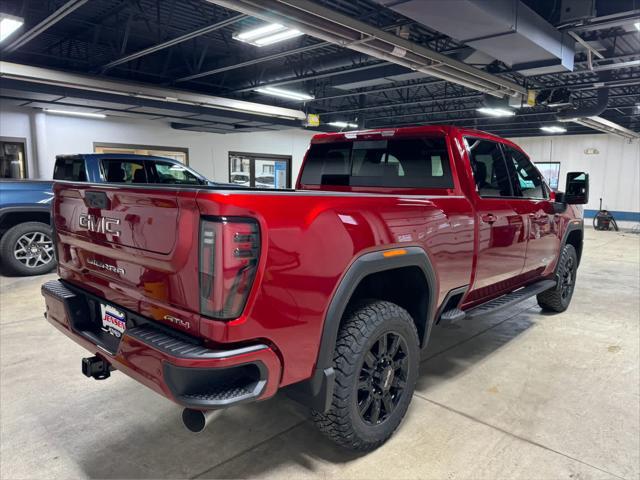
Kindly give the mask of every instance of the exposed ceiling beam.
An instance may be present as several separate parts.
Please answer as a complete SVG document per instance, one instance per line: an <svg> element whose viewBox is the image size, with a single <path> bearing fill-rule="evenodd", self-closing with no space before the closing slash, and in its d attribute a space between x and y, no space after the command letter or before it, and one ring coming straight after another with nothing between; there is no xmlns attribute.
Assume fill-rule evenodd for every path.
<svg viewBox="0 0 640 480"><path fill-rule="evenodd" d="M353 67L340 70L325 71L309 75L292 77L255 85L234 90L238 93L251 91L258 87L275 86L280 86L331 77L341 76L340 83L348 83L353 80L344 81L344 78L350 78L349 75L354 75L365 71L372 70L371 77L359 76L357 80L363 80L367 78L380 78L380 72L379 68L392 68L397 72L394 74L406 73L407 70L395 65L385 62L372 64Z"/></svg>
<svg viewBox="0 0 640 480"><path fill-rule="evenodd" d="M607 29L631 24L640 21L640 9L637 9L624 12L585 20L581 25L568 25L565 28L574 32L593 31Z"/></svg>
<svg viewBox="0 0 640 480"><path fill-rule="evenodd" d="M193 80L207 76L229 71L274 60L297 54L304 53L326 47L334 44L331 42L326 41L285 51L253 59L243 62L217 68L180 78L174 81L180 82ZM387 31L392 30L406 24L405 21L384 27L383 30ZM366 40L361 40L355 43L366 43Z"/></svg>
<svg viewBox="0 0 640 480"><path fill-rule="evenodd" d="M254 16L270 22L277 22L323 40L331 42L373 57L400 65L480 91L501 97L526 93L526 89L520 85L488 73L425 47L343 14L306 0L211 0L207 1Z"/></svg>
<svg viewBox="0 0 640 480"><path fill-rule="evenodd" d="M243 62L218 68L179 78L174 82L180 82L189 81L216 74L253 65L270 61L288 56L311 51L331 45L329 42L321 42L311 45L309 45L291 50L287 50L282 52L257 58Z"/></svg>
<svg viewBox="0 0 640 480"><path fill-rule="evenodd" d="M161 50L174 46L192 39L212 32L233 24L247 17L246 15L241 14L207 26L172 39L125 56L121 58L111 61L100 68L101 74L112 68Z"/></svg>
<svg viewBox="0 0 640 480"><path fill-rule="evenodd" d="M433 103L444 102L448 100L466 100L479 99L483 98L483 94L477 93L478 94L461 95L450 97L443 97L424 99L407 102L397 102L352 109L347 109L328 112L321 112L321 116L335 115L347 113L353 113L365 111L371 111L418 105L428 105Z"/></svg>
<svg viewBox="0 0 640 480"><path fill-rule="evenodd" d="M2 51L6 53L12 52L34 39L49 28L86 3L89 0L70 0L63 5L58 9L35 26L7 45Z"/></svg>
<svg viewBox="0 0 640 480"><path fill-rule="evenodd" d="M443 80L429 80L431 81L424 82L396 84L392 86L367 90L354 91L348 93L318 97L308 102L309 103L324 101L362 95L373 95L390 91L432 86L446 82Z"/></svg>

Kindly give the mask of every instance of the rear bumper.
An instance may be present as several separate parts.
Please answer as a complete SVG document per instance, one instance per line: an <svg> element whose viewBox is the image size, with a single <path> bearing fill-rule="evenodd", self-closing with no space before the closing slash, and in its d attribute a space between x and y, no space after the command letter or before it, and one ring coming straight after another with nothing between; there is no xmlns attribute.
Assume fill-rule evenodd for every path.
<svg viewBox="0 0 640 480"><path fill-rule="evenodd" d="M279 358L268 345L258 344L229 349L212 349L204 346L196 340L159 325L127 310L127 328L116 348L111 349L100 341L100 337L86 327L87 307L91 295L60 281L56 280L45 283L41 288L46 304L46 316L49 322L86 349L103 358L115 368L164 396L185 407L201 409L215 409L271 397L277 392L282 366Z"/></svg>

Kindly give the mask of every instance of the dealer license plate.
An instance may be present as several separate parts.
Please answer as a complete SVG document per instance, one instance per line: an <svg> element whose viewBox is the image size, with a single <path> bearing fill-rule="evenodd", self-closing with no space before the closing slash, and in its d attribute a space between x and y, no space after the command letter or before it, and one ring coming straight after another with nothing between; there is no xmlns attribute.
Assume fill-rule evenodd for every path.
<svg viewBox="0 0 640 480"><path fill-rule="evenodd" d="M121 338L126 328L126 320L125 313L117 309L110 305L101 304L102 330L112 335L117 338Z"/></svg>

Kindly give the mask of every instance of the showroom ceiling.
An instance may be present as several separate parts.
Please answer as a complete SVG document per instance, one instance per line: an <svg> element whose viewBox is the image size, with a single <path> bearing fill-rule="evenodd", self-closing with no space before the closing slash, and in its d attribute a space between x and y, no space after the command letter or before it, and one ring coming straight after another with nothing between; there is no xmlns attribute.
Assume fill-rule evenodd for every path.
<svg viewBox="0 0 640 480"><path fill-rule="evenodd" d="M319 113L323 128L331 129L329 123L344 122L366 128L442 123L478 128L507 137L545 134L540 127L558 126L557 111L564 110L564 118L594 116L636 132L640 131L640 0L537 0L487 2L478 8L479 1L407 0L210 0L68 0L53 1L3 0L0 12L24 19L24 27L0 45L3 65L0 96L13 103L34 107L170 120L175 128L222 133L279 129L300 125L304 113ZM509 117L488 116L477 108L508 108L526 103L529 92L538 99L536 106L516 108ZM593 133L591 121L571 121L560 124L570 133ZM33 74L20 66L39 67L59 71ZM271 30L256 38L252 32L266 25ZM255 104L277 106L281 110L270 110ZM98 83L107 81L109 88L99 88ZM291 91L299 97L287 98Z"/></svg>

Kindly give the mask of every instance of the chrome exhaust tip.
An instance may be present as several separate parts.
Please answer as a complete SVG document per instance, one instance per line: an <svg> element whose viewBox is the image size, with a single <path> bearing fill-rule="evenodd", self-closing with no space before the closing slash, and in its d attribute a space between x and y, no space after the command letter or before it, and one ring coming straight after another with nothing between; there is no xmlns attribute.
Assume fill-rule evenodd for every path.
<svg viewBox="0 0 640 480"><path fill-rule="evenodd" d="M182 413L182 420L185 427L190 431L194 433L199 433L205 430L208 424L221 413L221 410L200 410L185 408Z"/></svg>

